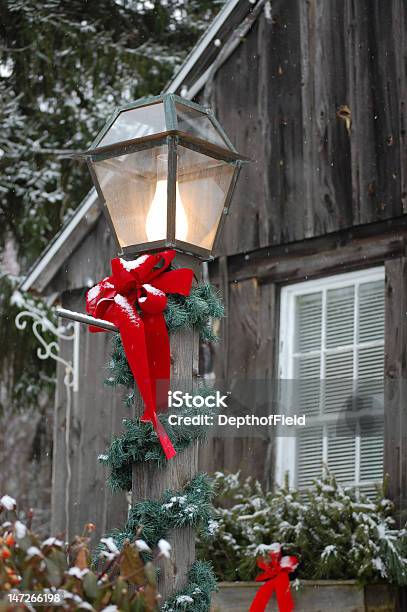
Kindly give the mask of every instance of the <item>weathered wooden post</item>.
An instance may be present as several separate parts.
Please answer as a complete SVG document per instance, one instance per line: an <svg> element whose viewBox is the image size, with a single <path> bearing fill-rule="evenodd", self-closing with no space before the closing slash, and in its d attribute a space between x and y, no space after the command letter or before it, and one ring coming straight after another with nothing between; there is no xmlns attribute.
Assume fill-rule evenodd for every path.
<svg viewBox="0 0 407 612"><path fill-rule="evenodd" d="M198 470L198 442L194 442L187 448L178 454L163 466L143 464L134 464L132 472L132 503L142 500L159 500L167 489L179 491L191 480ZM195 531L190 526L174 530L169 534L168 540L171 545L171 561L162 560L158 589L164 601L172 592L180 590L186 584L188 571L195 560ZM198 373L199 340L198 333L192 329L178 331L172 335L170 340L171 348L171 372L170 389L176 390L178 381L183 389L188 387L191 392ZM200 273L198 263L190 258L183 257L182 265L193 267L198 278ZM136 412L138 416L143 410L142 404L139 399L136 405Z"/></svg>

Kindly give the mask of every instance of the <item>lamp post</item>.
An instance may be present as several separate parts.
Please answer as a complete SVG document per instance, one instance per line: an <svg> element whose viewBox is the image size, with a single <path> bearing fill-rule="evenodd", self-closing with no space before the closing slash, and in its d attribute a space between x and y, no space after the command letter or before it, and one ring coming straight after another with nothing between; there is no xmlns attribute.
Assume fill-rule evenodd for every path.
<svg viewBox="0 0 407 612"><path fill-rule="evenodd" d="M173 94L166 94L140 100L128 106L119 108L107 123L88 150L75 156L86 159L103 209L115 239L119 256L130 259L138 254L159 251L166 247L177 251L175 266L181 263L193 268L199 279L199 262L210 259L218 242L223 222L228 210L241 165L246 158L239 155L210 110ZM136 464L133 468L132 489L133 501L144 499L159 499L166 489L179 490L196 474L198 459L197 444L193 444L161 468ZM172 547L172 565L163 569L159 589L165 599L171 592L182 587L188 570L195 558L195 544L192 528L176 529L169 537ZM199 338L195 331L180 331L171 338L172 369L170 380L189 381L192 386L198 371ZM95 325L95 320L87 316L60 309L58 315ZM111 323L98 321L102 328L115 331ZM136 413L141 414L141 400L136 406Z"/></svg>

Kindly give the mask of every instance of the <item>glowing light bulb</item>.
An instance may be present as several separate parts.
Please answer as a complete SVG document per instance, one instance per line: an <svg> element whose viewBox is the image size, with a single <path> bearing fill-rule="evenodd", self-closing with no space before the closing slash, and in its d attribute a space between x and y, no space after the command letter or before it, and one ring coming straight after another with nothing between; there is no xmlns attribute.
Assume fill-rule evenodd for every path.
<svg viewBox="0 0 407 612"><path fill-rule="evenodd" d="M148 241L153 241L162 239L166 237L167 225L167 179L157 180L155 193L146 220L146 232ZM180 194L178 182L176 184L176 238L186 242L188 231L188 224L187 217Z"/></svg>

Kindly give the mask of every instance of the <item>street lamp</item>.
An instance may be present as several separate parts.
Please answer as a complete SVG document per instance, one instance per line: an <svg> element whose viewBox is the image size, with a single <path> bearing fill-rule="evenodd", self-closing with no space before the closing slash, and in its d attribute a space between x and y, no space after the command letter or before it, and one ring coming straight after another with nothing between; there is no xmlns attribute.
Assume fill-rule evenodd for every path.
<svg viewBox="0 0 407 612"><path fill-rule="evenodd" d="M204 259L209 259L219 236L223 220L228 211L232 194L241 165L246 158L238 153L227 137L211 110L172 94L163 95L142 99L127 106L118 108L87 151L79 155L86 158L101 204L111 227L120 254L131 255L159 250L166 247Z"/></svg>
<svg viewBox="0 0 407 612"><path fill-rule="evenodd" d="M171 440L157 415L157 409L164 406L162 394L157 388L158 382L166 391L175 382L174 377L193 388L199 349L198 333L192 326L185 335L173 335L170 343L164 312L167 305L167 293L176 293L182 296L190 295L193 271L198 282L200 277L198 259L209 259L216 245L231 199L241 165L247 159L237 152L210 110L173 94L163 95L140 100L128 106L119 108L101 131L89 149L78 156L86 159L102 206L115 237L120 257L112 260L112 276L104 279L87 292L87 309L91 316L59 308L57 315L101 329L120 333L128 363L145 406L141 420L151 422L168 460L177 454ZM166 491L177 489L196 474L198 457L196 444L190 444L184 451L175 469L148 468L141 461L132 467L132 495L135 500L145 499L147 489L153 491L156 499ZM181 537L173 532L172 551L173 565L178 571L162 572L160 591L165 599L175 588L180 577L188 573L195 558L195 540L190 530ZM163 248L178 250L177 265L186 260L189 268L180 267L167 271L174 255L170 252L128 260L138 253L160 252Z"/></svg>

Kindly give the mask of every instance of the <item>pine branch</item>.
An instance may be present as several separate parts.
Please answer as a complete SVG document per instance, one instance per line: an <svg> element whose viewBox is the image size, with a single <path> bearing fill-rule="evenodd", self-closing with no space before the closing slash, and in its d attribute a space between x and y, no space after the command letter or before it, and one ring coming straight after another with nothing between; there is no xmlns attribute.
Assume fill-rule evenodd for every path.
<svg viewBox="0 0 407 612"><path fill-rule="evenodd" d="M106 453L99 456L99 461L112 469L107 483L114 491L131 489L131 482L132 464L141 462L154 463L159 466L165 464L166 458L157 435L150 422L142 422L139 417L132 419L124 419L124 432L113 438L109 448ZM203 425L184 425L182 419L179 425L169 425L169 414L160 414L159 418L167 432L177 453L186 449L193 441L206 439L208 427ZM192 417L200 415L207 416L215 416L215 410L208 408L196 408L192 406L182 408L177 415ZM199 396L205 396L211 391L204 387L199 390Z"/></svg>

